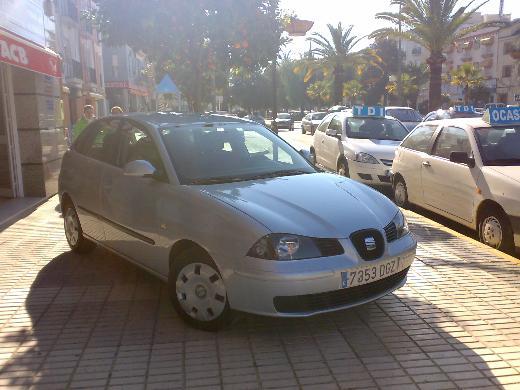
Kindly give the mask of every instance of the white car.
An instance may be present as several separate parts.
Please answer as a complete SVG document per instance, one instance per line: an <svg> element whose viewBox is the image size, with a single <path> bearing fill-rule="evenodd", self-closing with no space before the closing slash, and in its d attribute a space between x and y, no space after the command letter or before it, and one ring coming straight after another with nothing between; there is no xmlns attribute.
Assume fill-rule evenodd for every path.
<svg viewBox="0 0 520 390"><path fill-rule="evenodd" d="M421 122L423 118L418 111L412 108L408 107L400 107L393 106L389 107L386 107L386 114L393 117L397 119L402 122L409 131L413 130L417 124Z"/></svg>
<svg viewBox="0 0 520 390"><path fill-rule="evenodd" d="M418 126L402 143L396 151L392 169L395 202L404 208L409 202L418 205L478 231L480 240L488 245L507 252L513 252L515 246L520 248L520 108L495 108L490 111L490 115L517 120L517 123L503 124L500 120L491 124L480 118L449 119L424 123Z"/></svg>
<svg viewBox="0 0 520 390"><path fill-rule="evenodd" d="M390 186L391 182L390 171L395 150L402 140L408 133L407 129L395 118L387 116L367 116L357 115L352 111L332 113L326 116L318 127L313 138L313 144L310 150L312 160L317 164L360 182L373 185L385 185ZM385 109L377 107L380 111Z"/></svg>
<svg viewBox="0 0 520 390"><path fill-rule="evenodd" d="M313 112L308 114L303 118L301 122L301 126L302 134L304 134L308 132L312 135L314 135L316 129L327 114L328 113L322 112Z"/></svg>

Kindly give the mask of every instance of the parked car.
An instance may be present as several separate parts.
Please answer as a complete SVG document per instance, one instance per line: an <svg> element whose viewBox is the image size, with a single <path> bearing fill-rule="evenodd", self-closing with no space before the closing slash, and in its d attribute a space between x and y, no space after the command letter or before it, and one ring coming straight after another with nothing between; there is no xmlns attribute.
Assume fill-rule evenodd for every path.
<svg viewBox="0 0 520 390"><path fill-rule="evenodd" d="M294 121L290 114L288 113L279 113L274 121L275 124L277 129L288 129L289 131L293 131L294 129Z"/></svg>
<svg viewBox="0 0 520 390"><path fill-rule="evenodd" d="M459 111L454 107L447 109L440 109L429 113L424 117L422 122L425 122L445 119L466 118L475 118L482 117L483 112L477 112L476 110L470 111Z"/></svg>
<svg viewBox="0 0 520 390"><path fill-rule="evenodd" d="M349 108L349 107L341 105L337 105L330 107L327 111L328 113L337 112L343 111Z"/></svg>
<svg viewBox="0 0 520 390"><path fill-rule="evenodd" d="M288 144L263 126L238 118L217 116L150 114L103 118L89 124L64 156L59 179L59 193L66 238L73 251L82 252L92 250L95 242L166 281L173 306L183 320L200 329L214 330L226 324L234 310L281 317L300 317L352 307L377 299L404 285L407 273L415 255L416 241L409 231L404 215L387 197L365 186L333 174L318 172L310 162ZM316 194L328 201L318 201Z"/></svg>
<svg viewBox="0 0 520 390"><path fill-rule="evenodd" d="M260 114L256 113L252 113L254 114L249 114L245 116L245 119L248 119L263 125L265 126L266 125L265 118L263 118Z"/></svg>
<svg viewBox="0 0 520 390"><path fill-rule="evenodd" d="M405 207L411 202L476 230L482 243L510 253L520 244L520 108L495 108L488 111L488 123L481 118L447 119L422 123L405 139L397 150L393 165L393 185L395 201L400 206Z"/></svg>
<svg viewBox="0 0 520 390"><path fill-rule="evenodd" d="M391 181L390 171L395 150L404 137L409 133L401 122L392 117L384 115L385 107L361 107L357 106L347 112L329 113L323 120L315 132L311 149L312 159L325 168L366 184L390 186Z"/></svg>
<svg viewBox="0 0 520 390"><path fill-rule="evenodd" d="M393 117L397 119L410 131L418 124L422 121L423 118L418 111L412 108L408 107L401 107L391 106L386 108L386 114Z"/></svg>
<svg viewBox="0 0 520 390"><path fill-rule="evenodd" d="M301 128L302 130L302 134L306 134L306 132L309 132L313 136L316 129L321 122L322 120L327 114L326 112L314 112L308 114L302 119Z"/></svg>

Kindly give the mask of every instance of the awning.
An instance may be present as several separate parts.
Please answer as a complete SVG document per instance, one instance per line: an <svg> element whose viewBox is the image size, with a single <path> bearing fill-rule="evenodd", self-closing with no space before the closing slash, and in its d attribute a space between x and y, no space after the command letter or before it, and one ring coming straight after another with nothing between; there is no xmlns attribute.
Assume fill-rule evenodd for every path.
<svg viewBox="0 0 520 390"><path fill-rule="evenodd" d="M48 49L40 47L32 43L7 32L7 31L0 29L0 61L18 67L30 70L39 73L55 77L61 77L61 72L60 59L58 55L52 51Z"/></svg>

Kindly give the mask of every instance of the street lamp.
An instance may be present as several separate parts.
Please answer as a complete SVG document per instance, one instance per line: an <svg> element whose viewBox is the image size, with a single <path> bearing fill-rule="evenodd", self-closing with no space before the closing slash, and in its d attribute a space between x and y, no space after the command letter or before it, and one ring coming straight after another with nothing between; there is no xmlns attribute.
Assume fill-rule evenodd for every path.
<svg viewBox="0 0 520 390"><path fill-rule="evenodd" d="M314 23L313 21L303 20L292 17L284 29L290 36L305 36L307 32L311 29ZM272 107L272 125L276 126L275 120L277 116L277 80L276 82L277 74L277 59L278 53L276 53L273 60L272 71L273 86Z"/></svg>

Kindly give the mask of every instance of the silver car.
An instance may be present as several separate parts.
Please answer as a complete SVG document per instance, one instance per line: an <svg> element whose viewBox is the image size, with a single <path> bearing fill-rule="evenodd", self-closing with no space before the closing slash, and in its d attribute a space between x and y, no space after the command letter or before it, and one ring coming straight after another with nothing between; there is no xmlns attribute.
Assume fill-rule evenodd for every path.
<svg viewBox="0 0 520 390"><path fill-rule="evenodd" d="M59 191L66 237L71 248L79 253L89 251L97 243L167 281L172 302L179 315L192 326L212 331L227 323L233 310L272 316L298 317L347 308L374 300L404 285L407 273L415 255L416 243L400 210L383 195L363 185L337 175L319 172L298 152L263 126L237 118L214 115L187 115L156 113L104 118L91 123L64 156L59 182Z"/></svg>

